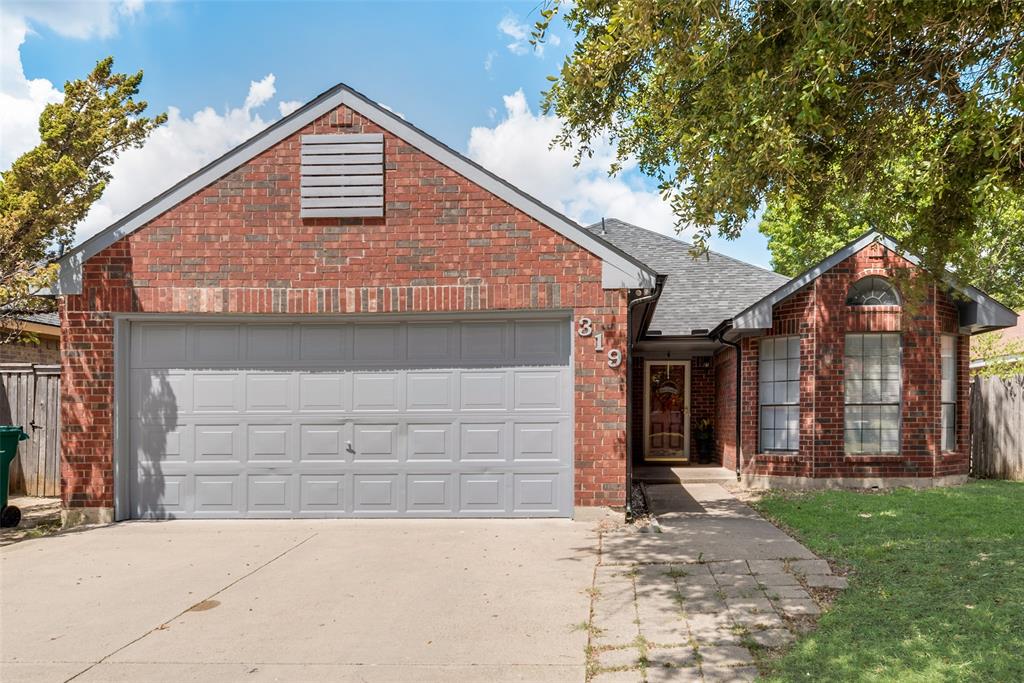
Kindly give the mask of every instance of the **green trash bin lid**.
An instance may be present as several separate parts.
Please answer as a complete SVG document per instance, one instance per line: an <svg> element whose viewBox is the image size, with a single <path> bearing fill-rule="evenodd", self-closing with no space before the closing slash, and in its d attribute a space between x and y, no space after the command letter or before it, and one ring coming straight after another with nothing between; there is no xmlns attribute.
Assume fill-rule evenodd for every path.
<svg viewBox="0 0 1024 683"><path fill-rule="evenodd" d="M5 425L0 425L0 436L14 434L18 434L18 440L27 440L30 436L24 432L21 426Z"/></svg>

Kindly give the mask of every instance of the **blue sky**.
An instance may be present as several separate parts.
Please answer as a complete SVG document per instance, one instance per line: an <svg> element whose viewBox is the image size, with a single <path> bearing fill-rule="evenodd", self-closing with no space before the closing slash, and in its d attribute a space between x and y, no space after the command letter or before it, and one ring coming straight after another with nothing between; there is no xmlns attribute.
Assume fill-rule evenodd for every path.
<svg viewBox="0 0 1024 683"><path fill-rule="evenodd" d="M522 36L536 18L538 2L143 2L132 0L70 4L6 2L0 11L3 71L0 118L0 164L35 144L30 124L45 102L57 97L64 81L84 75L99 58L113 54L120 70L144 69L143 96L155 111L172 110L172 122L149 147L118 162L108 194L83 226L82 234L95 231L279 117L297 102L307 101L340 80L405 116L408 120L582 222L612 215L670 233L672 217L648 180L632 169L613 181L605 176L610 149L582 169L572 169L568 155L546 149L558 122L538 114L540 94L573 42L564 25L556 24L554 40L538 55ZM715 241L714 249L763 266L769 262L764 238L752 227L736 242Z"/></svg>

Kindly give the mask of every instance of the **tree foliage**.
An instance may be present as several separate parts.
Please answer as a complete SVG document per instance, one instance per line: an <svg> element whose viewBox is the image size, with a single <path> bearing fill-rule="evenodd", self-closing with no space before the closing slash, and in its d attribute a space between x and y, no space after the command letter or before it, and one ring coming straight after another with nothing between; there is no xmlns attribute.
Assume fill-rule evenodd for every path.
<svg viewBox="0 0 1024 683"><path fill-rule="evenodd" d="M545 109L564 120L557 142L585 156L606 134L615 142L619 161L635 158L641 170L658 179L682 226L695 226L702 247L713 232L732 239L765 205L788 216L795 232L814 245L837 246L864 223L894 234L935 273L950 264L971 275L1003 266L993 261L1006 241L986 234L1001 231L992 220L1024 193L1024 3L1010 0L694 0L681 3L651 0L552 0L542 11L533 39L542 41L554 17L560 13L578 40L545 96ZM806 262L798 244L793 240L794 261ZM777 257L786 269L789 255ZM991 253L974 248L990 244Z"/></svg>
<svg viewBox="0 0 1024 683"><path fill-rule="evenodd" d="M76 224L84 218L93 204L100 198L111 177L110 167L123 150L142 145L152 130L167 120L164 114L149 118L142 116L148 103L135 100L142 78L141 70L133 75L113 73L113 57L101 60L85 79L70 81L65 84L63 101L46 106L39 119L40 144L17 159L0 178L0 326L17 334L16 314L28 311L46 310L48 303L33 294L52 285L57 268L51 261L72 244Z"/></svg>
<svg viewBox="0 0 1024 683"><path fill-rule="evenodd" d="M1024 196L1012 193L1001 193L974 211L975 231L959 248L947 255L947 265L952 268L957 279L978 287L1015 311L1024 309ZM767 206L759 228L767 237L774 270L792 277L811 267L872 227L881 224L879 205L866 196L851 204L843 203L842 199L823 201L822 210L814 218L816 224L811 226L801 212L800 202L796 198L784 197ZM906 223L890 223L886 232L902 244L912 238L913 226Z"/></svg>

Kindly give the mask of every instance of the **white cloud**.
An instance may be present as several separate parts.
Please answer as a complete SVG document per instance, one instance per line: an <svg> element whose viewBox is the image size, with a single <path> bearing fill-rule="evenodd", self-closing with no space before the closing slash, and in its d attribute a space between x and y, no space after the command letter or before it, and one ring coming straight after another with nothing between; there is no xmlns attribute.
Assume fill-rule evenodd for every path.
<svg viewBox="0 0 1024 683"><path fill-rule="evenodd" d="M494 60L497 56L497 52L493 51L489 51L484 61L484 70L490 72L493 66Z"/></svg>
<svg viewBox="0 0 1024 683"><path fill-rule="evenodd" d="M243 105L219 113L208 106L188 116L176 107L169 107L167 123L153 132L143 148L126 150L111 168L113 177L104 194L78 228L76 238L81 240L102 229L223 153L265 128L273 119L264 120L256 111L271 101L275 93L275 75L269 74L260 80L251 82ZM5 169L19 156L39 143L38 118L46 104L62 101L63 93L48 80L26 78L20 56L21 45L33 35L32 26L46 26L62 36L72 39L102 38L115 34L120 22L128 20L142 10L142 0L127 0L123 2L60 2L28 3L4 2L0 7L0 167ZM283 116L301 106L301 101L278 102L277 110Z"/></svg>
<svg viewBox="0 0 1024 683"><path fill-rule="evenodd" d="M530 31L526 24L522 23L517 17L510 12L502 18L497 27L500 32L513 40L505 46L512 54L519 55L524 55L530 52L531 47L529 43ZM543 51L543 46L538 44L537 49L538 56L542 55Z"/></svg>
<svg viewBox="0 0 1024 683"><path fill-rule="evenodd" d="M250 88L243 107L246 110L256 109L260 107L272 98L276 91L275 85L276 77L271 73L259 81L250 81Z"/></svg>
<svg viewBox="0 0 1024 683"><path fill-rule="evenodd" d="M278 103L278 108L279 112L282 117L287 116L295 111L304 104L302 101L291 100L289 101L282 101Z"/></svg>
<svg viewBox="0 0 1024 683"><path fill-rule="evenodd" d="M670 207L656 190L647 189L634 164L628 164L617 177L608 177L607 171L615 156L613 147L608 142L597 145L593 156L582 160L580 166L573 167L573 151L548 147L560 128L558 118L533 113L528 106L523 90L504 97L505 116L494 127L475 127L471 130L468 146L469 156L482 165L537 198L583 224L595 223L602 217L614 217L666 234L675 235L675 219Z"/></svg>
<svg viewBox="0 0 1024 683"><path fill-rule="evenodd" d="M243 105L219 113L210 107L195 112L190 118L175 107L169 107L167 123L154 131L143 148L128 150L116 161L112 169L113 177L103 196L92 208L77 231L77 239L82 240L104 228L220 155L240 144L266 127L273 119L265 120L254 111L273 98L275 75L269 74L260 81L252 81ZM288 103L278 104L279 111Z"/></svg>

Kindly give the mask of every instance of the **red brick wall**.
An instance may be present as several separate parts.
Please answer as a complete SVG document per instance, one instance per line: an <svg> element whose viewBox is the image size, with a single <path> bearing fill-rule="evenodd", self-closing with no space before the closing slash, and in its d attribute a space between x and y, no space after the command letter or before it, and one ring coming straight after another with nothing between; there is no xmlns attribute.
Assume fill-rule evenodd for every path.
<svg viewBox="0 0 1024 683"><path fill-rule="evenodd" d="M696 462L700 456L696 436L697 426L701 420L708 419L714 423L716 417L715 408L716 403L715 386L715 372L712 356L698 356L691 359L691 432L690 445L691 461ZM713 461L717 459L717 453L711 456Z"/></svg>
<svg viewBox="0 0 1024 683"><path fill-rule="evenodd" d="M751 474L824 478L837 477L929 477L968 472L968 343L960 338L958 385L958 449L945 455L939 452L941 433L940 390L941 366L939 337L942 332L957 332L957 312L949 296L930 285L918 306L856 308L845 305L849 285L870 274L891 278L914 267L909 262L875 242L816 279L811 285L774 307L772 335L801 335L801 436L799 452L792 454L757 454L757 339L744 339L743 447L746 471ZM844 450L844 350L846 333L900 331L903 354L902 419L901 450L898 455L847 455Z"/></svg>
<svg viewBox="0 0 1024 683"><path fill-rule="evenodd" d="M43 364L56 364L60 362L60 355L59 338L37 336L37 340L33 342L25 341L4 343L0 345L0 363L8 363L13 362Z"/></svg>
<svg viewBox="0 0 1024 683"><path fill-rule="evenodd" d="M82 295L66 296L60 308L64 324L62 477L64 503L70 507L112 506L113 312L326 314L571 308L577 318L586 315L604 328L606 348L625 348L626 292L602 290L600 260L408 144L347 109L341 107L263 153L90 259L84 266ZM384 132L386 217L379 219L300 219L299 214L299 158L301 133ZM580 505L623 505L625 492L625 367L609 369L604 356L578 348L575 357L576 390L575 411L576 504Z"/></svg>
<svg viewBox="0 0 1024 683"><path fill-rule="evenodd" d="M714 387L716 396L714 417L715 423L715 452L722 466L731 469L736 468L736 438L735 434L736 406L735 388L736 384L736 350L728 348L716 353L713 359Z"/></svg>

